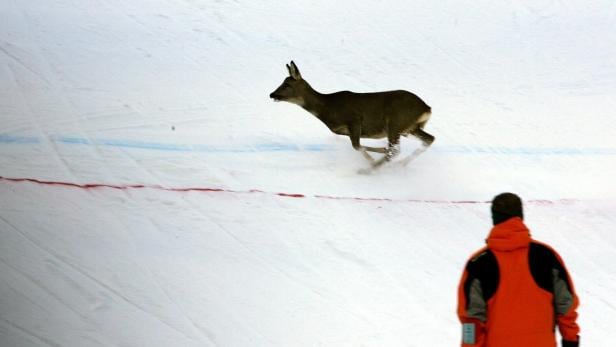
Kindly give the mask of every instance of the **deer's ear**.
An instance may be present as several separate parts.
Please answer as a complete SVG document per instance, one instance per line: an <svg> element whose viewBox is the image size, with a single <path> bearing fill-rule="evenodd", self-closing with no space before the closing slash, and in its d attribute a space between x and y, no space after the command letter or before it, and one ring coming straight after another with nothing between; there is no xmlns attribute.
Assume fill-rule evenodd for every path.
<svg viewBox="0 0 616 347"><path fill-rule="evenodd" d="M286 64L287 69L289 73L289 76L293 77L293 74L291 66L288 64Z"/></svg>
<svg viewBox="0 0 616 347"><path fill-rule="evenodd" d="M288 64L287 67L289 68L290 76L294 78L296 80L301 80L302 78L301 74L300 74L299 70L296 65L293 61L291 61L290 66L290 68Z"/></svg>

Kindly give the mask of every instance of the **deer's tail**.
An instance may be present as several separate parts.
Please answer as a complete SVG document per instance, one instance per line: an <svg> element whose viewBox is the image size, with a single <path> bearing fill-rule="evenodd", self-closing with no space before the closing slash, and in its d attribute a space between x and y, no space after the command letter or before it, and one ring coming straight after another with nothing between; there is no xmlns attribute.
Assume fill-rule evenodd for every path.
<svg viewBox="0 0 616 347"><path fill-rule="evenodd" d="M419 116L417 123L419 129L423 129L426 123L427 123L431 116L431 108L428 106L427 110Z"/></svg>

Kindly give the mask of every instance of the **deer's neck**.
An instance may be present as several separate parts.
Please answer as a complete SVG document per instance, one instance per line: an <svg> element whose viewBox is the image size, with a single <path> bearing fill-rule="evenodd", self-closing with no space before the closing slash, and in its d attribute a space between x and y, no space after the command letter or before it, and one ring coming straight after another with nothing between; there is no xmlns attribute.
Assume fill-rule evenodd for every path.
<svg viewBox="0 0 616 347"><path fill-rule="evenodd" d="M308 86L308 92L303 97L303 104L300 106L321 120L325 115L325 100L323 95L312 88L312 87Z"/></svg>

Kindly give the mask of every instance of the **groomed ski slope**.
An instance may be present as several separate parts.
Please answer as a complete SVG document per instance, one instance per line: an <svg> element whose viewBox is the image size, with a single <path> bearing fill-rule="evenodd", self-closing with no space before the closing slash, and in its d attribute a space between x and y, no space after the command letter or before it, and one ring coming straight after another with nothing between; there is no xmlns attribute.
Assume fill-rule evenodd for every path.
<svg viewBox="0 0 616 347"><path fill-rule="evenodd" d="M0 346L458 346L461 332L455 313L457 283L467 257L482 246L490 227L489 200L502 191L513 191L524 197L526 221L534 237L553 245L565 259L581 301L582 346L613 346L616 341L616 233L616 116L616 5L611 1L390 1L357 3L353 1L276 1L118 0L80 1L8 0L0 4ZM422 97L434 110L426 130L436 136L435 145L407 167L386 167L371 176L356 173L367 164L346 138L334 135L309 113L291 104L270 102L268 96L288 74L284 65L293 58L305 79L319 92L407 89ZM413 152L419 140L402 139L402 155Z"/></svg>

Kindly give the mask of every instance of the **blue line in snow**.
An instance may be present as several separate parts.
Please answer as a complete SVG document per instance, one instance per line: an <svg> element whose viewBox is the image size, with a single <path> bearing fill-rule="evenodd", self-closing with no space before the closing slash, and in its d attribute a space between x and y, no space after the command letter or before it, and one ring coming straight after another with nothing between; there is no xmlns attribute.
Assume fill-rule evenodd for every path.
<svg viewBox="0 0 616 347"><path fill-rule="evenodd" d="M23 136L17 136L5 134L0 134L0 143L5 144L30 144L39 143L40 141L39 139L35 137Z"/></svg>
<svg viewBox="0 0 616 347"><path fill-rule="evenodd" d="M115 140L106 140L96 140L94 145L99 145L113 147L129 148L138 149L146 149L166 151L176 151L189 152L194 150L190 146L186 145L166 143L144 142L137 141Z"/></svg>
<svg viewBox="0 0 616 347"><path fill-rule="evenodd" d="M55 142L57 142L69 144L80 144L87 145L91 144L89 140L83 138L67 137L54 137L51 139Z"/></svg>
<svg viewBox="0 0 616 347"><path fill-rule="evenodd" d="M324 151L333 150L333 146L321 144L313 144L303 145L283 143L263 143L251 145L229 146L201 145L193 145L166 143L136 141L132 140L99 139L91 140L83 138L60 136L52 137L52 142L75 145L89 145L136 149L143 149L163 151L188 152L228 153L270 152L309 151Z"/></svg>
<svg viewBox="0 0 616 347"><path fill-rule="evenodd" d="M439 147L435 146L432 150L441 153L451 153L472 155L473 154L511 155L526 156L611 156L616 155L616 148L584 148L562 147L533 147L490 147L468 146L447 146Z"/></svg>
<svg viewBox="0 0 616 347"><path fill-rule="evenodd" d="M194 145L127 140L107 139L94 139L66 136L51 136L50 141L61 144L74 145L103 146L120 148L178 152L232 153L281 152L315 152L334 151L338 146L323 144L302 144L273 142L269 143L260 143L249 145L214 145L194 144ZM441 146L437 144L429 151L448 154L479 155L550 156L616 156L616 148L585 148L563 147L529 147L477 146ZM39 144L43 142L40 138L31 136L21 136L5 134L0 134L0 144L10 145L15 144Z"/></svg>

